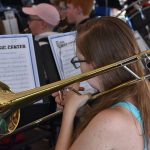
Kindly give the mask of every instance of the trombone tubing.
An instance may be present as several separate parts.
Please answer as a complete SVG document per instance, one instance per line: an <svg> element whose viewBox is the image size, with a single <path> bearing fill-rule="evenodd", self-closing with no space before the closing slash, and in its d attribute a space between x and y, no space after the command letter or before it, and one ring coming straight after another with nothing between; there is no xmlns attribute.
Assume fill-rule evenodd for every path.
<svg viewBox="0 0 150 150"><path fill-rule="evenodd" d="M49 120L49 121L58 117L61 115L62 115L63 112L60 110L58 111L57 111L53 113L43 117L32 122L17 129L15 131L8 134L7 134L0 136L0 140L2 140L4 138L8 137L12 135L16 135L16 134L27 130L32 128L36 127L42 123L43 123ZM145 79L149 78L150 76L150 75L145 76L141 77L141 79L136 79L126 82L115 87L106 91L92 95L93 96L89 99L88 104L92 104L94 102L91 100L97 99L97 98L106 94L114 91L121 88L134 84Z"/></svg>
<svg viewBox="0 0 150 150"><path fill-rule="evenodd" d="M26 104L32 103L37 101L45 96L47 96L54 92L58 91L67 86L76 82L81 82L88 79L96 76L108 71L130 64L136 62L140 60L148 57L148 54L150 54L150 50L146 50L136 55L130 57L126 59L113 63L97 69L93 70L92 71L77 75L74 76L60 81L54 82L54 83L39 87L26 91L18 93L14 93L9 96L7 102L5 100L4 103L0 102L0 106L4 107L11 106L15 105L15 106L19 105L20 106Z"/></svg>
<svg viewBox="0 0 150 150"><path fill-rule="evenodd" d="M146 54L150 54L150 50L148 50L136 55L123 60L106 66L89 72L79 75L60 81L56 82L52 84L37 88L37 89L30 90L26 92L25 91L25 96L21 99L21 97L18 97L18 99L11 102L13 103L17 103L17 101L26 99L24 98L30 98L33 96L34 97L37 92L38 96L41 92L40 88L42 88L42 92L48 93L56 91L61 89L61 88L78 81L82 81L90 78L105 72L112 69L127 65L137 61L140 59L148 58L148 55ZM25 130L36 126L43 122L44 122L53 118L55 118L61 114L63 113L60 111L59 111L52 114L46 116L28 124L7 135L4 135L0 137L0 140L7 136L16 134L17 133ZM139 78L135 78L135 79L121 84L108 90L101 93L96 94L92 96L90 100L88 101L89 105L91 103L92 105L92 100L97 98L108 93L121 88L134 84L138 82L146 79L150 77L150 75L149 74ZM46 92L45 92L44 88L46 87ZM29 96L26 94L31 93ZM38 91L40 90L40 92Z"/></svg>

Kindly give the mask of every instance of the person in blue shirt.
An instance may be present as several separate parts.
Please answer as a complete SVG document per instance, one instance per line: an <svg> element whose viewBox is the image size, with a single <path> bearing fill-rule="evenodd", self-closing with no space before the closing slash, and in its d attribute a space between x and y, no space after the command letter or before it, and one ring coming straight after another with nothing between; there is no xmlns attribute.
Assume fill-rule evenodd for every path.
<svg viewBox="0 0 150 150"><path fill-rule="evenodd" d="M54 95L58 106L63 109L63 115L61 127L55 150L146 150L150 134L150 90L149 81L145 79L135 84L129 85L104 95L98 99L94 106L89 109L86 116L84 116L84 122L80 125L75 132L73 131L74 127L74 119L78 110L83 108L81 107L86 104L91 94L79 95L70 90L66 90L61 100L57 93L52 94ZM100 18L96 18L81 25L77 28L77 34L76 41L78 61L74 61L74 64L80 63L81 72L87 72L100 67L114 63L140 53L140 50L132 32L125 22L115 17L102 17ZM134 76L122 67L121 67L87 80L89 84L100 92L105 91L128 81L135 79ZM144 72L144 69L140 62L136 62L127 66L139 76L143 76Z"/></svg>

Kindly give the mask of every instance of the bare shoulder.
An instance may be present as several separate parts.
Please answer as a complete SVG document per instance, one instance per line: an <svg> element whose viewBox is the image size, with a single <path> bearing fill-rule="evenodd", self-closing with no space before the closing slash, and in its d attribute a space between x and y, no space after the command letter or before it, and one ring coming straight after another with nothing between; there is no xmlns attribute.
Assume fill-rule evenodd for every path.
<svg viewBox="0 0 150 150"><path fill-rule="evenodd" d="M117 145L118 139L118 137L120 137L125 133L122 133L127 131L121 130L127 128L125 127L127 123L125 120L124 115L125 114L120 113L118 109L117 108L111 109L112 108L108 109L107 109L99 113L92 119L88 125L75 142L72 149L79 149L77 150L84 149L88 150L92 149L99 150L97 149L101 148L101 150L106 150L115 149L114 145ZM92 139L92 143L91 141Z"/></svg>
<svg viewBox="0 0 150 150"><path fill-rule="evenodd" d="M109 108L111 109L107 109L99 113L91 120L90 124L93 125L97 125L97 128L102 128L100 127L104 126L109 128L111 124L111 127L116 127L117 124L117 126L120 125L124 125L124 121L126 122L125 118L126 118L125 114L119 109L121 108ZM118 127L117 128L118 130Z"/></svg>
<svg viewBox="0 0 150 150"><path fill-rule="evenodd" d="M95 132L97 132L101 130L105 131L105 136L108 132L109 136L110 134L112 135L121 132L121 133L123 132L122 129L127 125L128 119L124 113L125 112L122 112L119 108L115 108L111 109L112 108L108 109L107 109L99 113L93 118L89 124L89 127L93 128L98 131Z"/></svg>

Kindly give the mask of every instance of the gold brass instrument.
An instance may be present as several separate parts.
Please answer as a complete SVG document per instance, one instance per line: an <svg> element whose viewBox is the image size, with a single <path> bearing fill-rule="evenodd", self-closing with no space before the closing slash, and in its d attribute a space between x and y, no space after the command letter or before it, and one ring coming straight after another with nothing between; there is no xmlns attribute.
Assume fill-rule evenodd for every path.
<svg viewBox="0 0 150 150"><path fill-rule="evenodd" d="M135 77L135 79L108 90L97 94L91 97L94 99L100 96L113 91L120 88L136 83L142 80L144 80L150 77L150 74L140 77L126 66L130 64L145 59L147 60L146 66L149 70L150 66L150 60L148 56L149 54L150 56L150 50L147 50L143 52L139 54L132 56L128 58L109 65L96 69L92 71L77 75L74 76L57 82L33 89L26 91L18 93L12 93L8 86L2 83L0 84L1 88L0 92L0 131L4 130L2 129L3 124L5 124L7 126L5 130L0 135L1 135L0 139L8 135L9 134L13 134L12 132L16 129L20 118L20 111L19 109L28 104L33 103L44 97L49 95L52 93L62 89L67 86L76 82L81 82L106 72L112 70L116 68L122 67L125 69ZM49 119L56 116L62 112L60 111L57 112L49 115L35 121L29 124L24 127L17 129L16 132L19 132L21 129L30 127L40 123L41 122ZM4 123L2 124L1 123L2 121Z"/></svg>

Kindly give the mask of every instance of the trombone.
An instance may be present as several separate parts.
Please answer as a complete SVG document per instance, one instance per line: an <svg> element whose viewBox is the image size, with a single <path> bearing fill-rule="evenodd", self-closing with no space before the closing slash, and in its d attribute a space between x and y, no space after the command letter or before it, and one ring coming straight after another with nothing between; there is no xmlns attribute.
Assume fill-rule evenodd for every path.
<svg viewBox="0 0 150 150"><path fill-rule="evenodd" d="M139 61L146 60L146 68L150 70L150 59L149 57L150 53L150 49L145 51L138 54L125 59L105 66L82 74L76 75L72 77L43 86L39 87L26 91L17 93L13 93L8 86L3 83L0 83L0 88L1 86L0 93L0 139L10 135L15 134L23 130L30 128L50 119L54 118L62 113L61 111L58 111L52 114L46 116L42 118L28 124L20 128L16 129L18 125L20 118L20 108L28 104L34 103L40 99L66 87L67 86L76 82L81 82L93 77L97 76L106 72L112 70L116 68L122 67L130 73L135 77L133 80L123 83L106 91L93 95L89 102L92 102L92 100L97 98L103 95L118 89L134 84L138 82L149 78L150 74L145 75L141 77L136 74L130 69L126 66L128 65Z"/></svg>

